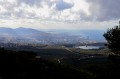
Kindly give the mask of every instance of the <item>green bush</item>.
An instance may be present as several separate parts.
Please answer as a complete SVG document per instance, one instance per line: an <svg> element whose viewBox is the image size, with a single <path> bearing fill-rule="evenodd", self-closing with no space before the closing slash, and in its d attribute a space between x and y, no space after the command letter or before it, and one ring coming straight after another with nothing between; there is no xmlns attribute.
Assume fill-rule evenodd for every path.
<svg viewBox="0 0 120 79"><path fill-rule="evenodd" d="M105 35L103 35L107 41L107 45L109 49L112 49L110 50L116 54L120 54L120 26L116 26L113 28L108 29L106 33L103 34Z"/></svg>

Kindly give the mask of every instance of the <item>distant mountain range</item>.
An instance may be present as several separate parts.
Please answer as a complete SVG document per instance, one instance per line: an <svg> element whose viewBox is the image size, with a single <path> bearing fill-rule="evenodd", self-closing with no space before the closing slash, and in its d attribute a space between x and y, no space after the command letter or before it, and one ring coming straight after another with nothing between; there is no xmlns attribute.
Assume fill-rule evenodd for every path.
<svg viewBox="0 0 120 79"><path fill-rule="evenodd" d="M103 31L93 31L89 30L83 31L84 30L78 31L69 31L71 30L67 31L63 30L60 31L56 30L42 31L29 28L24 28L22 27L14 29L10 28L8 28L0 27L0 42L9 43L7 42L18 43L33 43L48 44L75 44L85 42L86 38L87 37L91 38L88 40L93 41L104 41L103 36L102 38Z"/></svg>

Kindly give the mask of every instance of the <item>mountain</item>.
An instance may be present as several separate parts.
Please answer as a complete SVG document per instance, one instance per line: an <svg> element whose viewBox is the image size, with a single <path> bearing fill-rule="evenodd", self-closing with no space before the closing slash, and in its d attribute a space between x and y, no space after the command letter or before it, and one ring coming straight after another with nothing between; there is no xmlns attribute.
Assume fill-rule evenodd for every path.
<svg viewBox="0 0 120 79"><path fill-rule="evenodd" d="M5 42L5 43L9 42L16 43L33 43L48 44L77 44L82 43L86 41L86 37L88 37L89 35L90 41L94 41L99 40L99 41L103 39L102 34L104 32L98 31L100 32L96 31L88 31L90 30L84 31L85 30L81 31L74 30L70 31L66 30L64 31L65 30L60 31L54 30L56 31L42 31L29 28L24 28L22 27L14 29L10 28L8 28L0 27L0 42Z"/></svg>
<svg viewBox="0 0 120 79"><path fill-rule="evenodd" d="M36 39L41 37L42 38L47 35L49 36L50 34L44 32L29 28L22 28L22 27L14 29L1 27L0 30L0 40L5 42L9 42L12 41L16 42L23 41L21 42L25 41L23 42L29 42L36 41L36 43L38 39Z"/></svg>
<svg viewBox="0 0 120 79"><path fill-rule="evenodd" d="M45 38L50 36L52 34L41 31L29 28L25 28L21 27L19 28L13 29L19 37L20 38L26 39L30 40L28 39L34 40L45 39Z"/></svg>
<svg viewBox="0 0 120 79"><path fill-rule="evenodd" d="M25 28L22 27L14 29L14 31L18 34L38 34L36 33L46 34L46 33L41 31L29 28Z"/></svg>
<svg viewBox="0 0 120 79"><path fill-rule="evenodd" d="M4 42L8 41L13 40L15 39L17 35L13 29L9 28L7 28L1 27L0 30L0 42Z"/></svg>

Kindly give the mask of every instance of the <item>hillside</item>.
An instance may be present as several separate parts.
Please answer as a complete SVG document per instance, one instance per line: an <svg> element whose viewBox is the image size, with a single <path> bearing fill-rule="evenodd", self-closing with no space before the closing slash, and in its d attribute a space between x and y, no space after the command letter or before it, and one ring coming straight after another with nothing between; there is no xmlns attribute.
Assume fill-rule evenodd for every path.
<svg viewBox="0 0 120 79"><path fill-rule="evenodd" d="M4 49L5 48L0 48L0 78L3 79L115 79L120 78L119 74L120 70L120 58L119 56L115 56L111 55L107 57L107 59L103 57L99 56L90 58L86 58L79 61L81 62L76 61L73 59L70 60L74 62L68 65L66 64L61 64L51 61L47 60L37 57L37 54L33 52L19 51L18 52ZM72 66L72 64L75 64L76 62L76 66Z"/></svg>
<svg viewBox="0 0 120 79"><path fill-rule="evenodd" d="M39 58L36 58L37 54L33 52L29 52L21 51L17 52L3 49L4 48L0 48L0 78L5 79L90 79L91 77L90 75L84 72L78 71L78 70L68 66L62 65Z"/></svg>

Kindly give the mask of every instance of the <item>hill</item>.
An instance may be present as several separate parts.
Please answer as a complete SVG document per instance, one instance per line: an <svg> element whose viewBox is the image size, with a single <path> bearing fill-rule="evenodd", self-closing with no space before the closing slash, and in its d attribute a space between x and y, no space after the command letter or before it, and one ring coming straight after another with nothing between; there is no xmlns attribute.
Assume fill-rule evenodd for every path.
<svg viewBox="0 0 120 79"><path fill-rule="evenodd" d="M90 75L84 72L78 71L78 70L68 66L62 65L56 63L50 62L50 61L39 58L36 58L37 54L33 52L20 51L18 52L13 51L9 50L6 50L2 48L0 48L0 78L5 79L90 79L91 77Z"/></svg>
<svg viewBox="0 0 120 79"><path fill-rule="evenodd" d="M8 42L15 43L32 43L47 44L71 44L71 43L75 44L79 42L80 40L81 42L85 39L79 36L66 34L55 34L42 31L29 28L24 28L22 27L14 29L1 27L0 30L0 42L10 43Z"/></svg>

